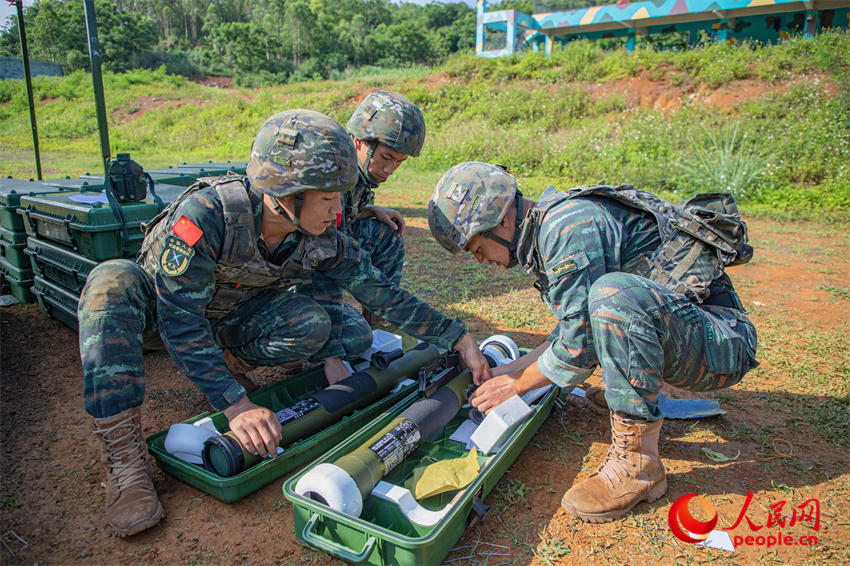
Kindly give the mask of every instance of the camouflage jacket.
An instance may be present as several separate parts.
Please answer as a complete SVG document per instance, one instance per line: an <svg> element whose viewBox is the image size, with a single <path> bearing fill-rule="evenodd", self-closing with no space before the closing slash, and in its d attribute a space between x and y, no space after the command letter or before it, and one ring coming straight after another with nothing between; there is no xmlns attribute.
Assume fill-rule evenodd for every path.
<svg viewBox="0 0 850 566"><path fill-rule="evenodd" d="M406 332L444 348L452 347L467 331L458 319L451 320L405 291L393 288L381 273L373 268L367 254L363 254L357 244L343 233L332 228L319 236L309 236L299 232L290 233L275 251L265 252L258 243L262 216L262 195L249 189L245 178L229 176L192 186L150 224L138 261L154 279L157 292L157 314L160 333L177 365L210 399L214 407L221 409L241 398L245 391L230 375L214 336L211 322L228 314L252 297L269 290L287 291L294 284L310 280L314 271L320 272L340 285L366 306ZM339 351L324 351L324 357L342 356L342 345L334 344ZM341 319L331 323L341 325Z"/></svg>
<svg viewBox="0 0 850 566"><path fill-rule="evenodd" d="M550 186L543 194L523 224L517 255L520 262L527 270L537 275L535 286L559 323L548 339L552 342L538 360L538 367L547 378L562 386L581 382L591 374L597 363L589 316L588 298L591 285L605 273L622 271L641 274L641 267L662 248L662 236L658 222L651 212L631 207L606 196L593 195L566 197L567 193L560 193ZM734 295L736 301L741 304L722 268L717 280Z"/></svg>

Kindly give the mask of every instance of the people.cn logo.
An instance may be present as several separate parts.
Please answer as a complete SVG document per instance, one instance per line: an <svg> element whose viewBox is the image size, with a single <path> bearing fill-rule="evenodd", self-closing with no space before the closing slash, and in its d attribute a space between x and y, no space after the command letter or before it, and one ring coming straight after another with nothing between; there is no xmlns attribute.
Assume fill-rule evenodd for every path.
<svg viewBox="0 0 850 566"><path fill-rule="evenodd" d="M710 501L695 494L687 494L680 497L671 505L668 516L669 527L678 539L690 543L699 543L706 540L718 522L718 517L716 509ZM706 521L698 520L691 515L688 506L690 501L695 498L700 503L706 514L712 518Z"/></svg>

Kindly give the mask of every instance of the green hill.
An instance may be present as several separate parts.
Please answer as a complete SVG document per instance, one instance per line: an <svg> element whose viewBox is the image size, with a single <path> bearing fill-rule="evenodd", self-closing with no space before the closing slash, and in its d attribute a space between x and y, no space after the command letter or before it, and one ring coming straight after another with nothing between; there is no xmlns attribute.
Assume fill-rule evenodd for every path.
<svg viewBox="0 0 850 566"><path fill-rule="evenodd" d="M687 51L603 51L596 43L576 42L546 58L534 52L491 61L469 55L455 56L440 67L351 73L343 80L306 82L271 88L213 88L156 70L104 75L112 152L127 151L148 169L191 160L246 159L254 133L264 118L284 108L305 107L322 111L344 123L360 98L371 89L386 88L402 92L423 108L430 132L422 156L404 167L435 182L441 172L461 160L479 160L503 163L520 177L567 186L600 180L629 183L682 198L699 191L730 190L752 211L766 210L775 216L848 218L850 199L850 34L830 31L811 39L798 38L773 46L737 46L714 44ZM100 170L99 149L90 76L78 72L63 78L35 78L44 174L54 177ZM22 80L0 82L0 174L26 178L34 175L30 126Z"/></svg>

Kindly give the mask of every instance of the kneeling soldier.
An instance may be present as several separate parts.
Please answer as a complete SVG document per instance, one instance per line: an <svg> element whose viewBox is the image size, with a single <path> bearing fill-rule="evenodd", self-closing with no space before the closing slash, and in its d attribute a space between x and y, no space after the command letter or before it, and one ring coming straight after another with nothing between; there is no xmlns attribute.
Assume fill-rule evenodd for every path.
<svg viewBox="0 0 850 566"><path fill-rule="evenodd" d="M138 261L110 260L96 267L88 278L79 303L80 348L84 374L84 403L102 440L108 473L105 515L119 536L129 536L155 525L165 515L153 485L151 467L142 433L140 406L144 398L143 343L160 338L181 371L205 393L213 407L224 412L235 435L249 451L260 456L273 455L281 439L281 425L272 411L252 404L228 367L272 366L303 359L322 361L337 354L326 347L330 329L337 322L313 299L290 291L293 285L310 280L318 271L406 332L439 346L458 350L475 375L489 377L486 363L461 321L449 319L391 283L371 265L354 240L334 228L336 216L341 210L341 193L352 190L358 178L354 144L340 124L317 112L295 109L275 115L262 126L253 144L246 177L229 175L196 183L150 223ZM326 363L326 376L337 375Z"/></svg>
<svg viewBox="0 0 850 566"><path fill-rule="evenodd" d="M453 167L438 182L429 205L428 222L434 238L450 252L470 251L478 261L509 267L519 264L538 277L535 286L559 323L545 343L510 365L494 369L493 378L483 383L470 402L480 410L488 411L510 397L552 382L563 387L583 382L600 364L612 430L612 443L605 462L591 477L573 486L562 498L562 508L588 522L607 522L622 516L641 501L652 501L664 495L668 483L657 449L662 420L656 401L663 381L695 392L733 386L755 365L756 333L723 267L748 260L752 250L746 243L746 227L738 218L734 201L701 197L677 206L629 185L581 187L562 193L550 186L536 203L522 197L514 178L500 167L472 161Z"/></svg>

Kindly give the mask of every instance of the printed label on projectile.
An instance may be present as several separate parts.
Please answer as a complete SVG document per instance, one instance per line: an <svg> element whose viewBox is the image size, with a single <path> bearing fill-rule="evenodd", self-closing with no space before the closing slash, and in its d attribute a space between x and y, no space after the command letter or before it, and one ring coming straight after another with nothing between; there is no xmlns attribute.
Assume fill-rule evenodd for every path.
<svg viewBox="0 0 850 566"><path fill-rule="evenodd" d="M277 412L276 415L282 426L297 419L319 407L319 402L312 398L307 398L307 399L300 401L291 407L283 409Z"/></svg>
<svg viewBox="0 0 850 566"><path fill-rule="evenodd" d="M384 464L385 468L385 475L400 463L418 446L420 439L420 433L415 423L409 420L404 420L388 432L380 439L368 448L375 453Z"/></svg>

